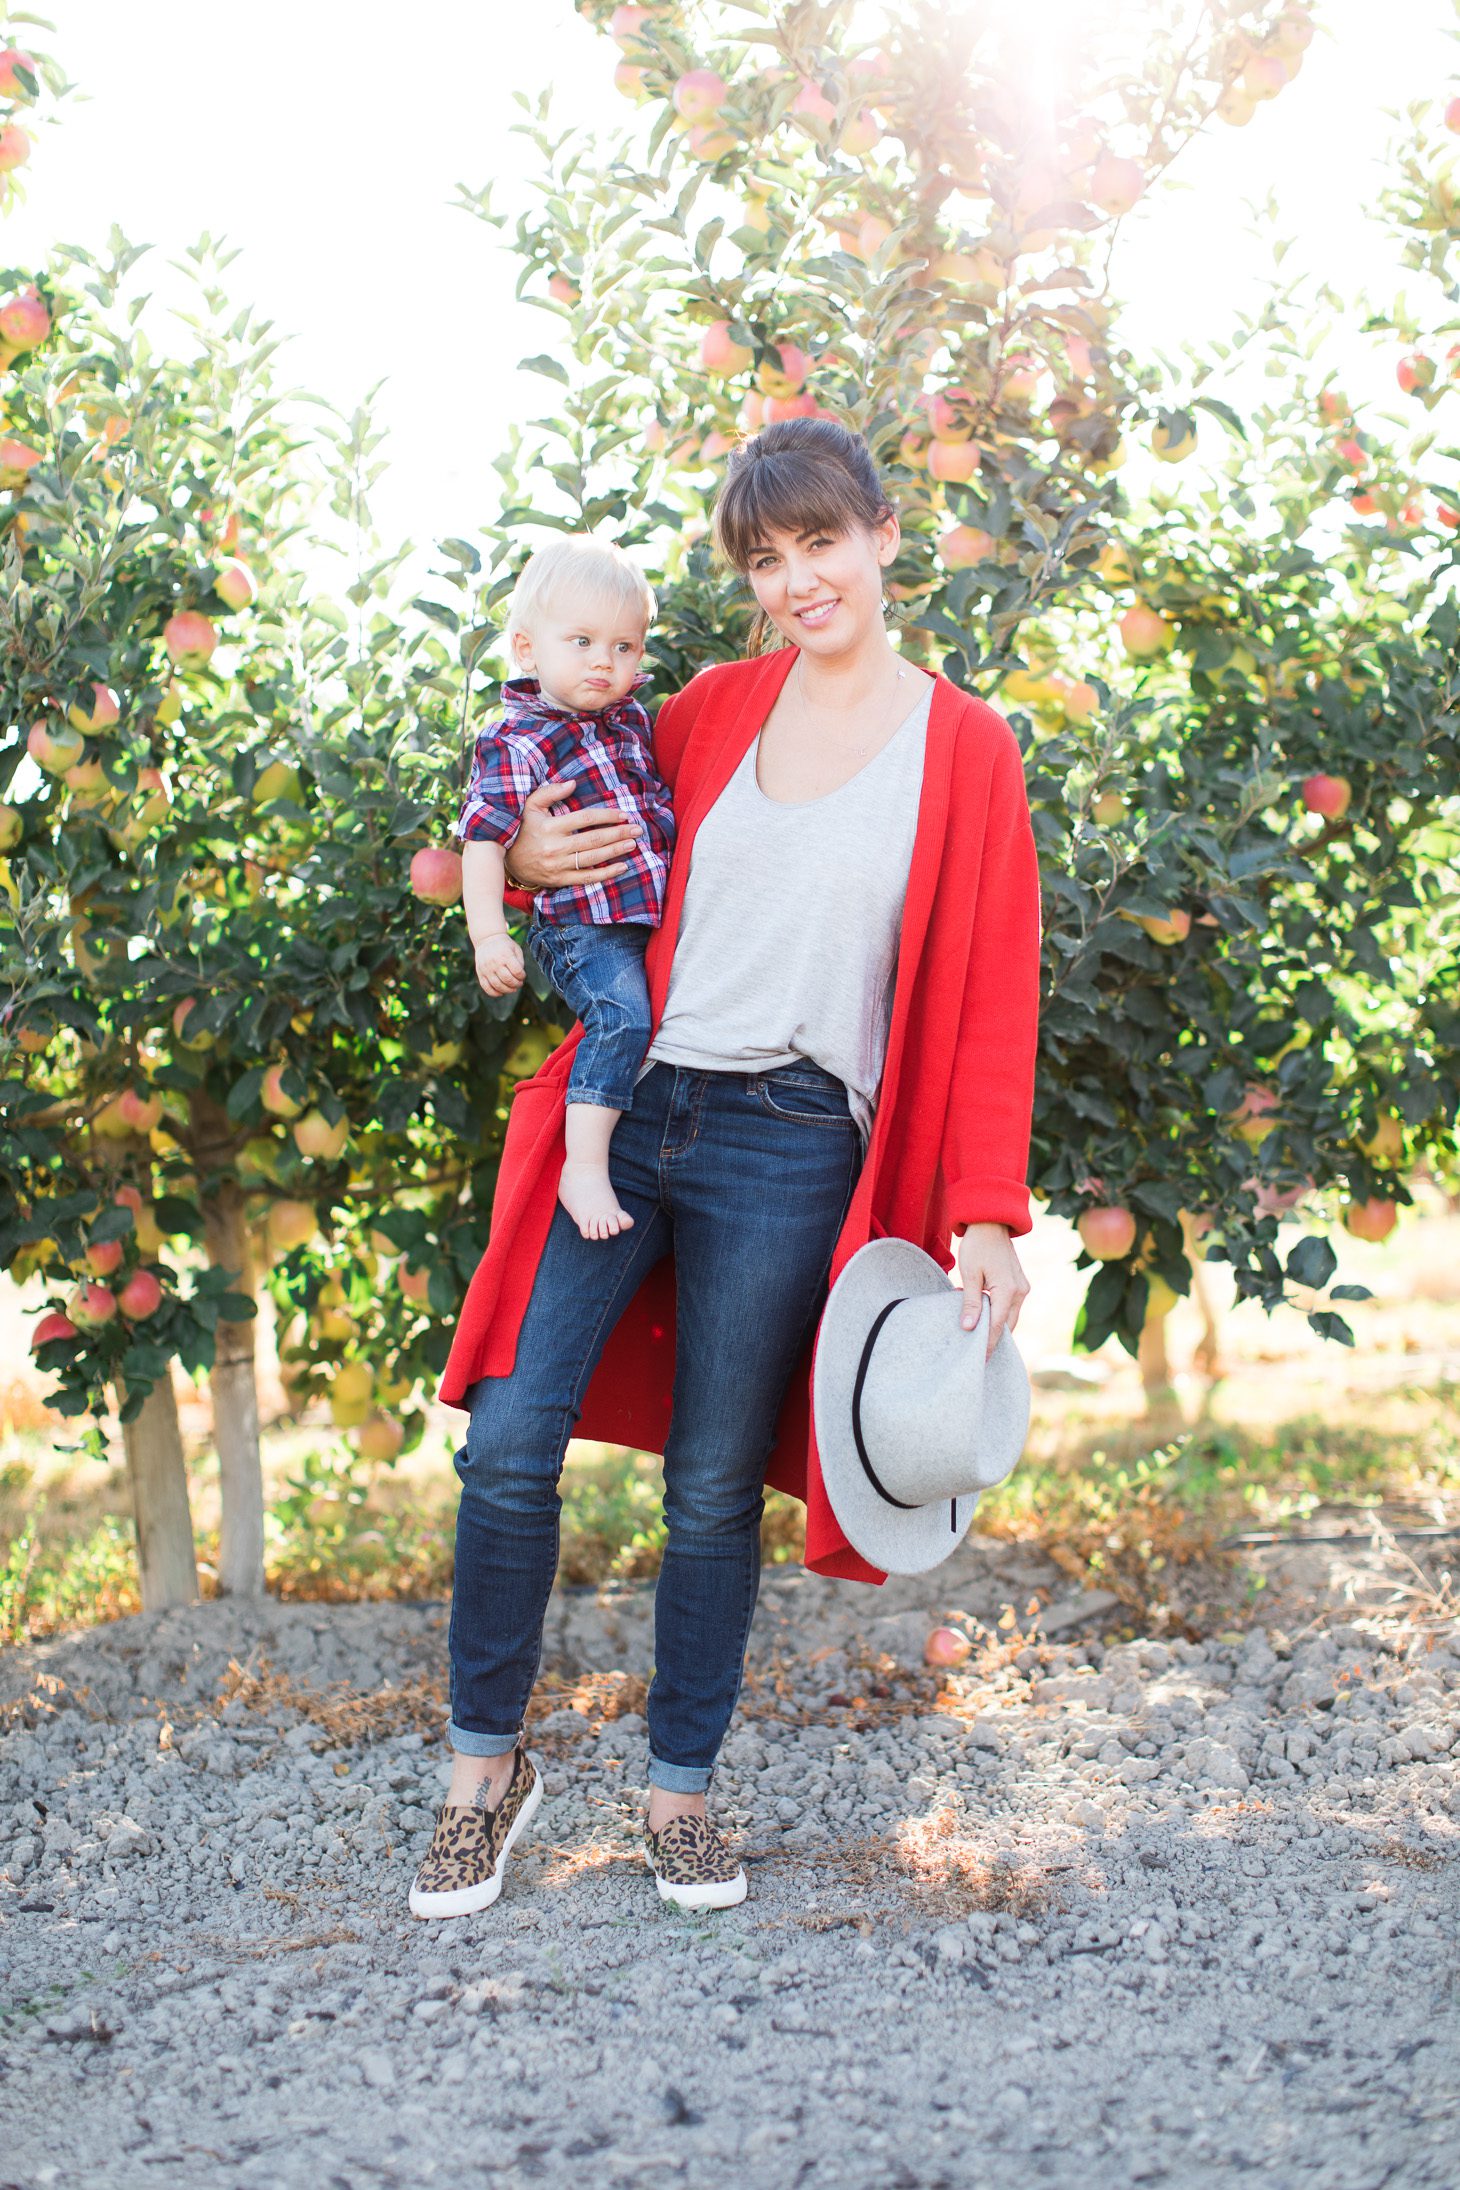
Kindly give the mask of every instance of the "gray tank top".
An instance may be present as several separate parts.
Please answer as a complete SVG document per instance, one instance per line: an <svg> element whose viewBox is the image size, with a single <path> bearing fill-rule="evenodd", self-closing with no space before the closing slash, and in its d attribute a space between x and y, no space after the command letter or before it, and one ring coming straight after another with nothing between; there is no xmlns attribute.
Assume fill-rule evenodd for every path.
<svg viewBox="0 0 1460 2190"><path fill-rule="evenodd" d="M917 818L933 682L920 677L921 690L909 714L876 755L840 787L814 800L786 803L768 798L757 783L758 734L695 834L664 1014L639 1076L657 1061L703 1070L762 1071L809 1059L843 1079L864 1141L870 1132L886 1051L903 908Z"/></svg>

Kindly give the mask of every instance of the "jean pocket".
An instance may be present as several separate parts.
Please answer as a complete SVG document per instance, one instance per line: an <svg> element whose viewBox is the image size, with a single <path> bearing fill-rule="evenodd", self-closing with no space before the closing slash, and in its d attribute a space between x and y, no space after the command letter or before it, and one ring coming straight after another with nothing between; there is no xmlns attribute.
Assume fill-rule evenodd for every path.
<svg viewBox="0 0 1460 2190"><path fill-rule="evenodd" d="M757 1077L754 1089L760 1106L772 1116L788 1122L827 1127L855 1127L845 1086L831 1074L819 1072L813 1073L787 1068Z"/></svg>

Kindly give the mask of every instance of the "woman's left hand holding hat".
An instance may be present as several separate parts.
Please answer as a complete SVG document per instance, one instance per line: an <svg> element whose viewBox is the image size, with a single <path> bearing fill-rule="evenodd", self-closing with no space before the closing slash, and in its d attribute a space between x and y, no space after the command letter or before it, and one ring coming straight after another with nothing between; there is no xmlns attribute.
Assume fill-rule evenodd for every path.
<svg viewBox="0 0 1460 2190"><path fill-rule="evenodd" d="M1030 1287L1022 1269L1007 1226L997 1222L969 1225L958 1239L958 1277L964 1293L963 1329L973 1331L982 1312L986 1292L991 1312L985 1354L991 1356L1005 1328L1013 1332Z"/></svg>

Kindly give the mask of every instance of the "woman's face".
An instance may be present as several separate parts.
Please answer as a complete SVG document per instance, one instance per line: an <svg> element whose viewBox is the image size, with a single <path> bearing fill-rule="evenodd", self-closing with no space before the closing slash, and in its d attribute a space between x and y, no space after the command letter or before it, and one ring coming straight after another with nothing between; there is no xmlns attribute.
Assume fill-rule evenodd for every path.
<svg viewBox="0 0 1460 2190"><path fill-rule="evenodd" d="M898 551L900 531L895 515L875 527L856 525L844 533L773 531L751 553L747 574L757 602L779 633L813 657L833 658L855 650L873 633L883 631L882 577Z"/></svg>

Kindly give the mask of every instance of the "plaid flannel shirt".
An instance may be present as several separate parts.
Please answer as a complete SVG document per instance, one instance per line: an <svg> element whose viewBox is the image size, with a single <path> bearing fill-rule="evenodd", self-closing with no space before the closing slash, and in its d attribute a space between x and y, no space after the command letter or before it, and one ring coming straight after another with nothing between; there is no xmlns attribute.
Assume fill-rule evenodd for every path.
<svg viewBox="0 0 1460 2190"><path fill-rule="evenodd" d="M559 923L580 920L596 925L630 922L659 925L675 828L669 793L653 766L651 717L633 694L598 713L575 714L543 694L536 678L522 677L503 683L500 714L477 737L469 784L455 833L464 841L493 840L509 846L519 830L524 800L545 780L573 778L574 792L552 806L555 815L597 805L615 805L646 825L623 873L605 883L568 886L537 892L532 903L542 920Z"/></svg>

